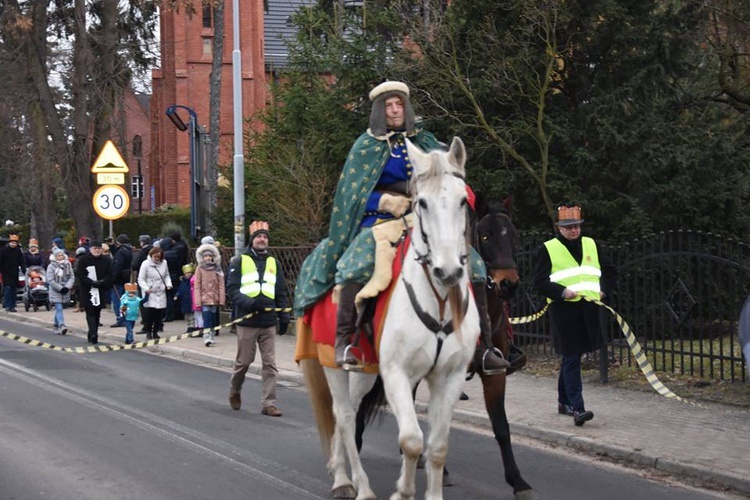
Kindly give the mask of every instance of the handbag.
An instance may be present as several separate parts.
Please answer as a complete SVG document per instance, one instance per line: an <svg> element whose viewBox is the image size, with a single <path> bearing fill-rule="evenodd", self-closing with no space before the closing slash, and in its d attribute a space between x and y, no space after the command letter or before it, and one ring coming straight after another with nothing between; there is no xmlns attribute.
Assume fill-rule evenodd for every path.
<svg viewBox="0 0 750 500"><path fill-rule="evenodd" d="M142 301L141 300L141 305L143 305L147 303L150 297L150 293L146 292ZM157 268L154 268L165 286L165 289L169 288L168 287L164 278L161 274Z"/></svg>

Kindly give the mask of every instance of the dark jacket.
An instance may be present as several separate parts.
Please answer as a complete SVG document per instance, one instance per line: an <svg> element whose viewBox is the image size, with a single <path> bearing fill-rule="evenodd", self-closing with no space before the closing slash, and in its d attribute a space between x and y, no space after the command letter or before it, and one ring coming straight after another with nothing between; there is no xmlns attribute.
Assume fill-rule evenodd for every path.
<svg viewBox="0 0 750 500"><path fill-rule="evenodd" d="M22 250L18 246L13 248L8 244L0 250L0 270L2 273L2 279L4 284L13 287L18 287L19 279L19 267L24 274L26 272L26 268L24 256Z"/></svg>
<svg viewBox="0 0 750 500"><path fill-rule="evenodd" d="M113 265L112 269L113 275L113 284L122 285L130 282L131 272L131 267L133 259L133 255L132 246L128 243L124 243L119 246L113 258Z"/></svg>
<svg viewBox="0 0 750 500"><path fill-rule="evenodd" d="M48 263L44 256L40 251L34 254L27 250L24 254L24 260L26 268L33 266L38 266L46 268Z"/></svg>
<svg viewBox="0 0 750 500"><path fill-rule="evenodd" d="M605 312L601 307L584 300L573 302L563 301L562 296L565 286L550 282L551 260L546 246L542 245L537 255L534 272L534 286L543 295L552 300L549 311L554 348L558 354L581 354L598 349L601 344L601 331L600 312ZM600 279L600 286L606 301L611 297L617 281L617 270L613 263L602 253L601 246L596 244L602 275ZM579 264L582 260L582 247L580 238L571 242L559 235L557 239L565 246Z"/></svg>
<svg viewBox="0 0 750 500"><path fill-rule="evenodd" d="M170 238L163 238L160 242L160 247L164 254L164 260L167 264L168 271L173 283L177 283L181 275L181 270L180 257L174 247L174 241Z"/></svg>
<svg viewBox="0 0 750 500"><path fill-rule="evenodd" d="M283 271L279 261L277 259L277 279L275 289L275 301L262 295L252 298L240 292L242 272L241 256L233 258L230 262L227 274L227 294L238 311L238 317L266 308L287 308L287 291ZM267 327L276 325L277 321L288 324L290 320L289 312L262 312L238 323L242 326L257 327ZM259 254L249 246L244 255L250 256L255 262L261 280L262 280L266 265L266 261L270 254Z"/></svg>
<svg viewBox="0 0 750 500"><path fill-rule="evenodd" d="M106 291L112 284L112 258L103 255L96 257L89 253L81 256L77 264L75 272L80 286L79 298L81 306L85 308L96 307L104 307L106 300ZM91 296L90 292L93 287L99 290L100 300L99 306L94 306L91 302ZM94 266L96 273L96 280L92 280L88 275L88 267Z"/></svg>
<svg viewBox="0 0 750 500"><path fill-rule="evenodd" d="M193 312L193 303L191 289L190 279L183 276L179 278L179 283L174 298L180 301L180 309L183 314L185 314Z"/></svg>
<svg viewBox="0 0 750 500"><path fill-rule="evenodd" d="M137 253L133 256L131 264L131 271L133 271L137 274L139 271L141 266L146 260L150 251L153 247L153 245L149 244L140 249Z"/></svg>

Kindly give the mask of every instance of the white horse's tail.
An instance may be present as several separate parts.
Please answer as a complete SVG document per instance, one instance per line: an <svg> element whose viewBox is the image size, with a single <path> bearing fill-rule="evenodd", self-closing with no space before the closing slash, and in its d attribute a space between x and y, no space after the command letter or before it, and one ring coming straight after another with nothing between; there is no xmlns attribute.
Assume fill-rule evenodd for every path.
<svg viewBox="0 0 750 500"><path fill-rule="evenodd" d="M331 446L334 432L335 418L333 411L333 401L323 369L318 359L301 359L299 364L305 380L313 411L315 416L322 448L325 456L330 458Z"/></svg>

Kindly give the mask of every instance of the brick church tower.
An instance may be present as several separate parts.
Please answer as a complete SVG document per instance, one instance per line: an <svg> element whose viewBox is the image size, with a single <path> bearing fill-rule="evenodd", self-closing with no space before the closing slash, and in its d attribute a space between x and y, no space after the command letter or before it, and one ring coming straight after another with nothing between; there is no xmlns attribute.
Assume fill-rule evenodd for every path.
<svg viewBox="0 0 750 500"><path fill-rule="evenodd" d="M151 201L153 206L158 207L164 204L190 205L190 139L188 133L177 129L165 113L168 107L175 104L185 106L195 111L198 125L203 126L208 130L209 114L210 77L214 43L214 20L212 7L204 7L191 17L166 9L162 10L160 21L161 67L152 71L153 95L151 101L151 136L150 167L147 182L152 192L145 193L145 199ZM264 53L264 19L263 0L242 0L240 4L242 87L243 118L248 119L265 106L266 80ZM232 2L226 2L221 90L220 135L220 164L231 164L233 153L233 92L232 83L233 19ZM186 110L177 110L184 122L189 122Z"/></svg>

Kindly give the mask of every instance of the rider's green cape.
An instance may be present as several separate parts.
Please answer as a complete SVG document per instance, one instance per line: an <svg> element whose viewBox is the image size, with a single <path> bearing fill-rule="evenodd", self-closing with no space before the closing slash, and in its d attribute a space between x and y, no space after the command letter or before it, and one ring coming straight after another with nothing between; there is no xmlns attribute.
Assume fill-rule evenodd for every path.
<svg viewBox="0 0 750 500"><path fill-rule="evenodd" d="M354 238L359 232L367 201L378 181L390 154L389 142L392 143L399 138L399 133L376 138L365 132L356 141L349 153L337 186L329 227L329 236L323 239L303 263L297 282L295 293L294 311L296 316L300 318L306 308L318 301L334 284L337 263ZM428 151L445 147L431 133L418 128L407 137L424 151Z"/></svg>

